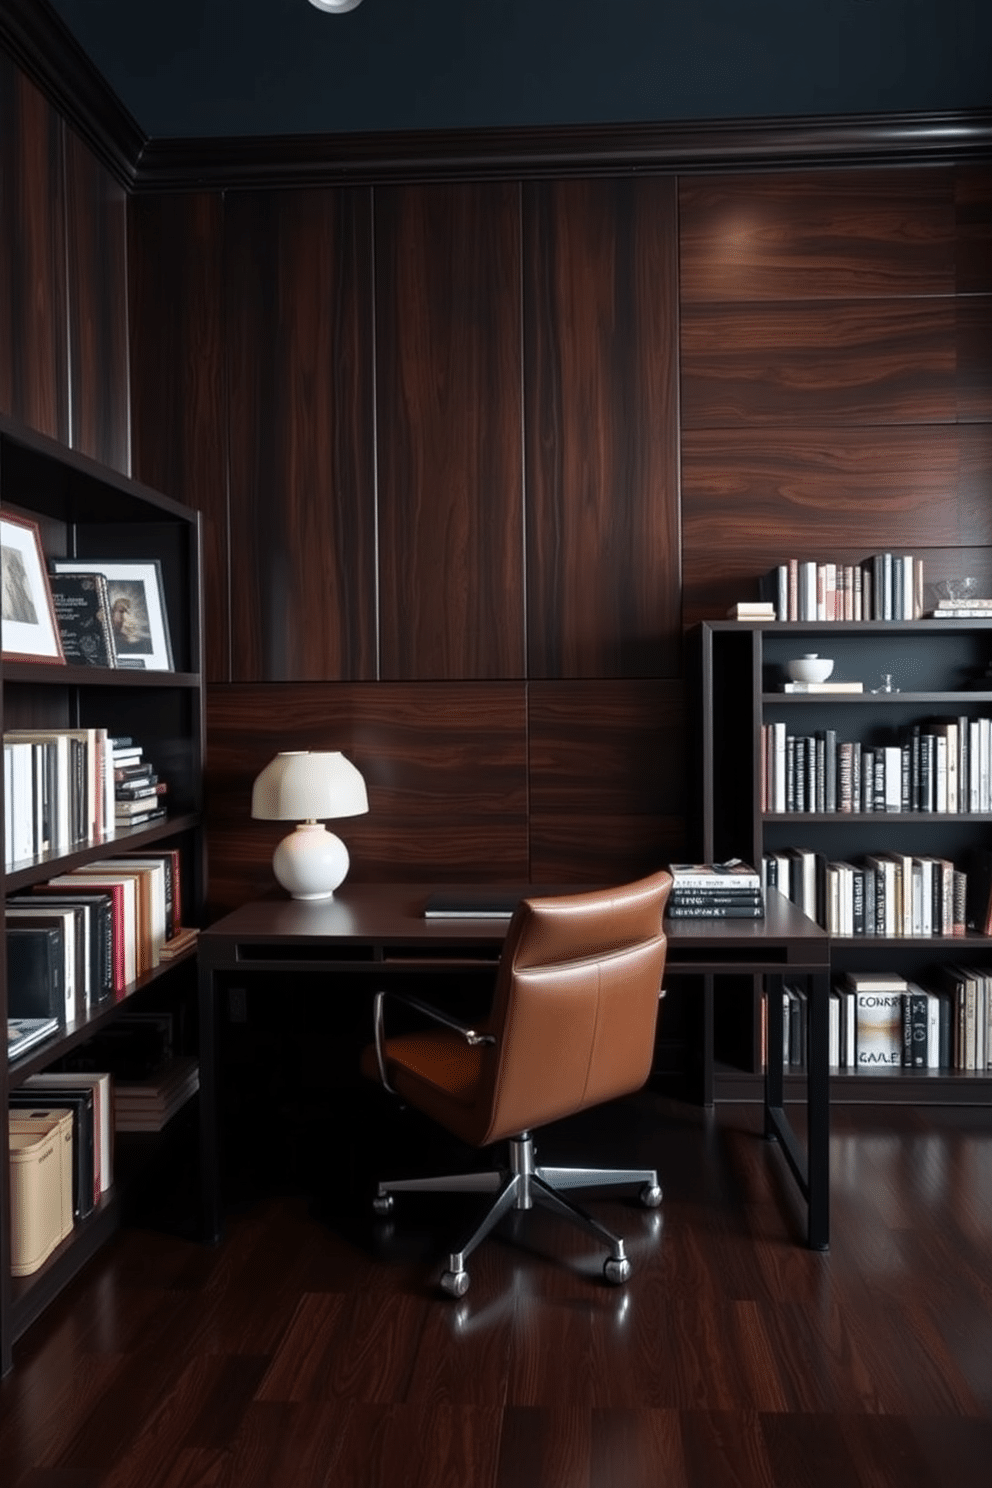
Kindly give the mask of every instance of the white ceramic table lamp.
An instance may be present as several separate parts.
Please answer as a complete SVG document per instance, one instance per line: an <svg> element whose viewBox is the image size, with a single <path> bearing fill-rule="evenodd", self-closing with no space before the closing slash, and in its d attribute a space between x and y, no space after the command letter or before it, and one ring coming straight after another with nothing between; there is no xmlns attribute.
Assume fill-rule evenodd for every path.
<svg viewBox="0 0 992 1488"><path fill-rule="evenodd" d="M279 883L297 900L328 900L347 875L350 857L343 841L324 827L324 820L366 814L369 808L365 783L358 769L339 752L281 752L268 764L255 781L252 794L252 818L298 822L297 828L281 841L273 856L273 871Z"/></svg>

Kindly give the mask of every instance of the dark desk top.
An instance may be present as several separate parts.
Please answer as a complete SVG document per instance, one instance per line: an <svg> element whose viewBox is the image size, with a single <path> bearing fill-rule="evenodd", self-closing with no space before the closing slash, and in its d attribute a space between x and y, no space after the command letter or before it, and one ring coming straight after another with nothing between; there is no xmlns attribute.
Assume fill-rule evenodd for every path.
<svg viewBox="0 0 992 1488"><path fill-rule="evenodd" d="M283 897L247 903L199 933L199 958L206 968L227 966L264 967L292 960L295 964L339 962L350 965L400 963L464 952L464 959L497 960L508 921L494 918L424 917L428 898L445 889L464 892L466 885L418 884L369 884L346 882L331 900L312 904ZM764 920L666 920L669 970L700 971L827 969L829 941L825 931L774 890L767 895ZM520 892L541 892L529 886Z"/></svg>

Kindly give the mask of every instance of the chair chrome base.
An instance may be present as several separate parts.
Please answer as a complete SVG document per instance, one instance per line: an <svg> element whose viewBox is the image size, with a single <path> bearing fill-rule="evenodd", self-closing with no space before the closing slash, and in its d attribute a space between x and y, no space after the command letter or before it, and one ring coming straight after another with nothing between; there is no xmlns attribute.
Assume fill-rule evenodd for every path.
<svg viewBox="0 0 992 1488"><path fill-rule="evenodd" d="M372 1207L380 1216L392 1212L394 1192L488 1192L496 1195L482 1221L457 1250L450 1252L448 1266L440 1279L443 1291L458 1298L467 1292L469 1280L465 1260L510 1209L532 1209L538 1203L574 1223L609 1246L610 1253L604 1265L604 1278L612 1284L623 1284L631 1275L631 1264L625 1252L623 1239L613 1234L578 1205L563 1197L561 1192L578 1188L640 1185L640 1201L651 1209L661 1204L662 1193L655 1170L546 1167L536 1164L532 1134L527 1131L510 1139L510 1167L492 1171L380 1182Z"/></svg>

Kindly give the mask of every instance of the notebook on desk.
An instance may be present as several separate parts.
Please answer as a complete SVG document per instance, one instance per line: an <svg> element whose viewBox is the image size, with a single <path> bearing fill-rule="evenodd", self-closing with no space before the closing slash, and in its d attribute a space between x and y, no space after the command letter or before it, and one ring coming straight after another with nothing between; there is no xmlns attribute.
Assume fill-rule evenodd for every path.
<svg viewBox="0 0 992 1488"><path fill-rule="evenodd" d="M484 888L476 890L441 890L430 895L425 904L424 915L427 919L447 918L509 920L522 896L522 890Z"/></svg>

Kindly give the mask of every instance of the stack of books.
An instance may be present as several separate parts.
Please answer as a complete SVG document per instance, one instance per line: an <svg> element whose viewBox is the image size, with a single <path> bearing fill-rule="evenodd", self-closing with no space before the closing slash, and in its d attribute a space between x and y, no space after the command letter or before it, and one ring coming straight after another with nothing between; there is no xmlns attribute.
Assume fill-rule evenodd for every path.
<svg viewBox="0 0 992 1488"><path fill-rule="evenodd" d="M115 1130L119 1132L159 1132L177 1111L186 1103L199 1088L199 1071L195 1056L181 1056L174 1059L162 1069L139 1081L114 1081Z"/></svg>
<svg viewBox="0 0 992 1488"><path fill-rule="evenodd" d="M958 600L948 599L939 601L931 613L933 618L956 619L965 618L992 619L992 598L967 597Z"/></svg>
<svg viewBox="0 0 992 1488"><path fill-rule="evenodd" d="M738 601L727 609L727 618L737 620L750 621L766 620L773 621L777 618L775 606L771 601Z"/></svg>
<svg viewBox="0 0 992 1488"><path fill-rule="evenodd" d="M671 918L738 918L759 919L764 917L764 904L760 876L756 869L736 858L723 863L676 863L668 866L674 880L666 912Z"/></svg>
<svg viewBox="0 0 992 1488"><path fill-rule="evenodd" d="M115 799L115 821L118 828L143 825L166 816L163 797L167 789L166 783L160 780L151 762L144 759L142 747L131 737L119 737L112 740Z"/></svg>

